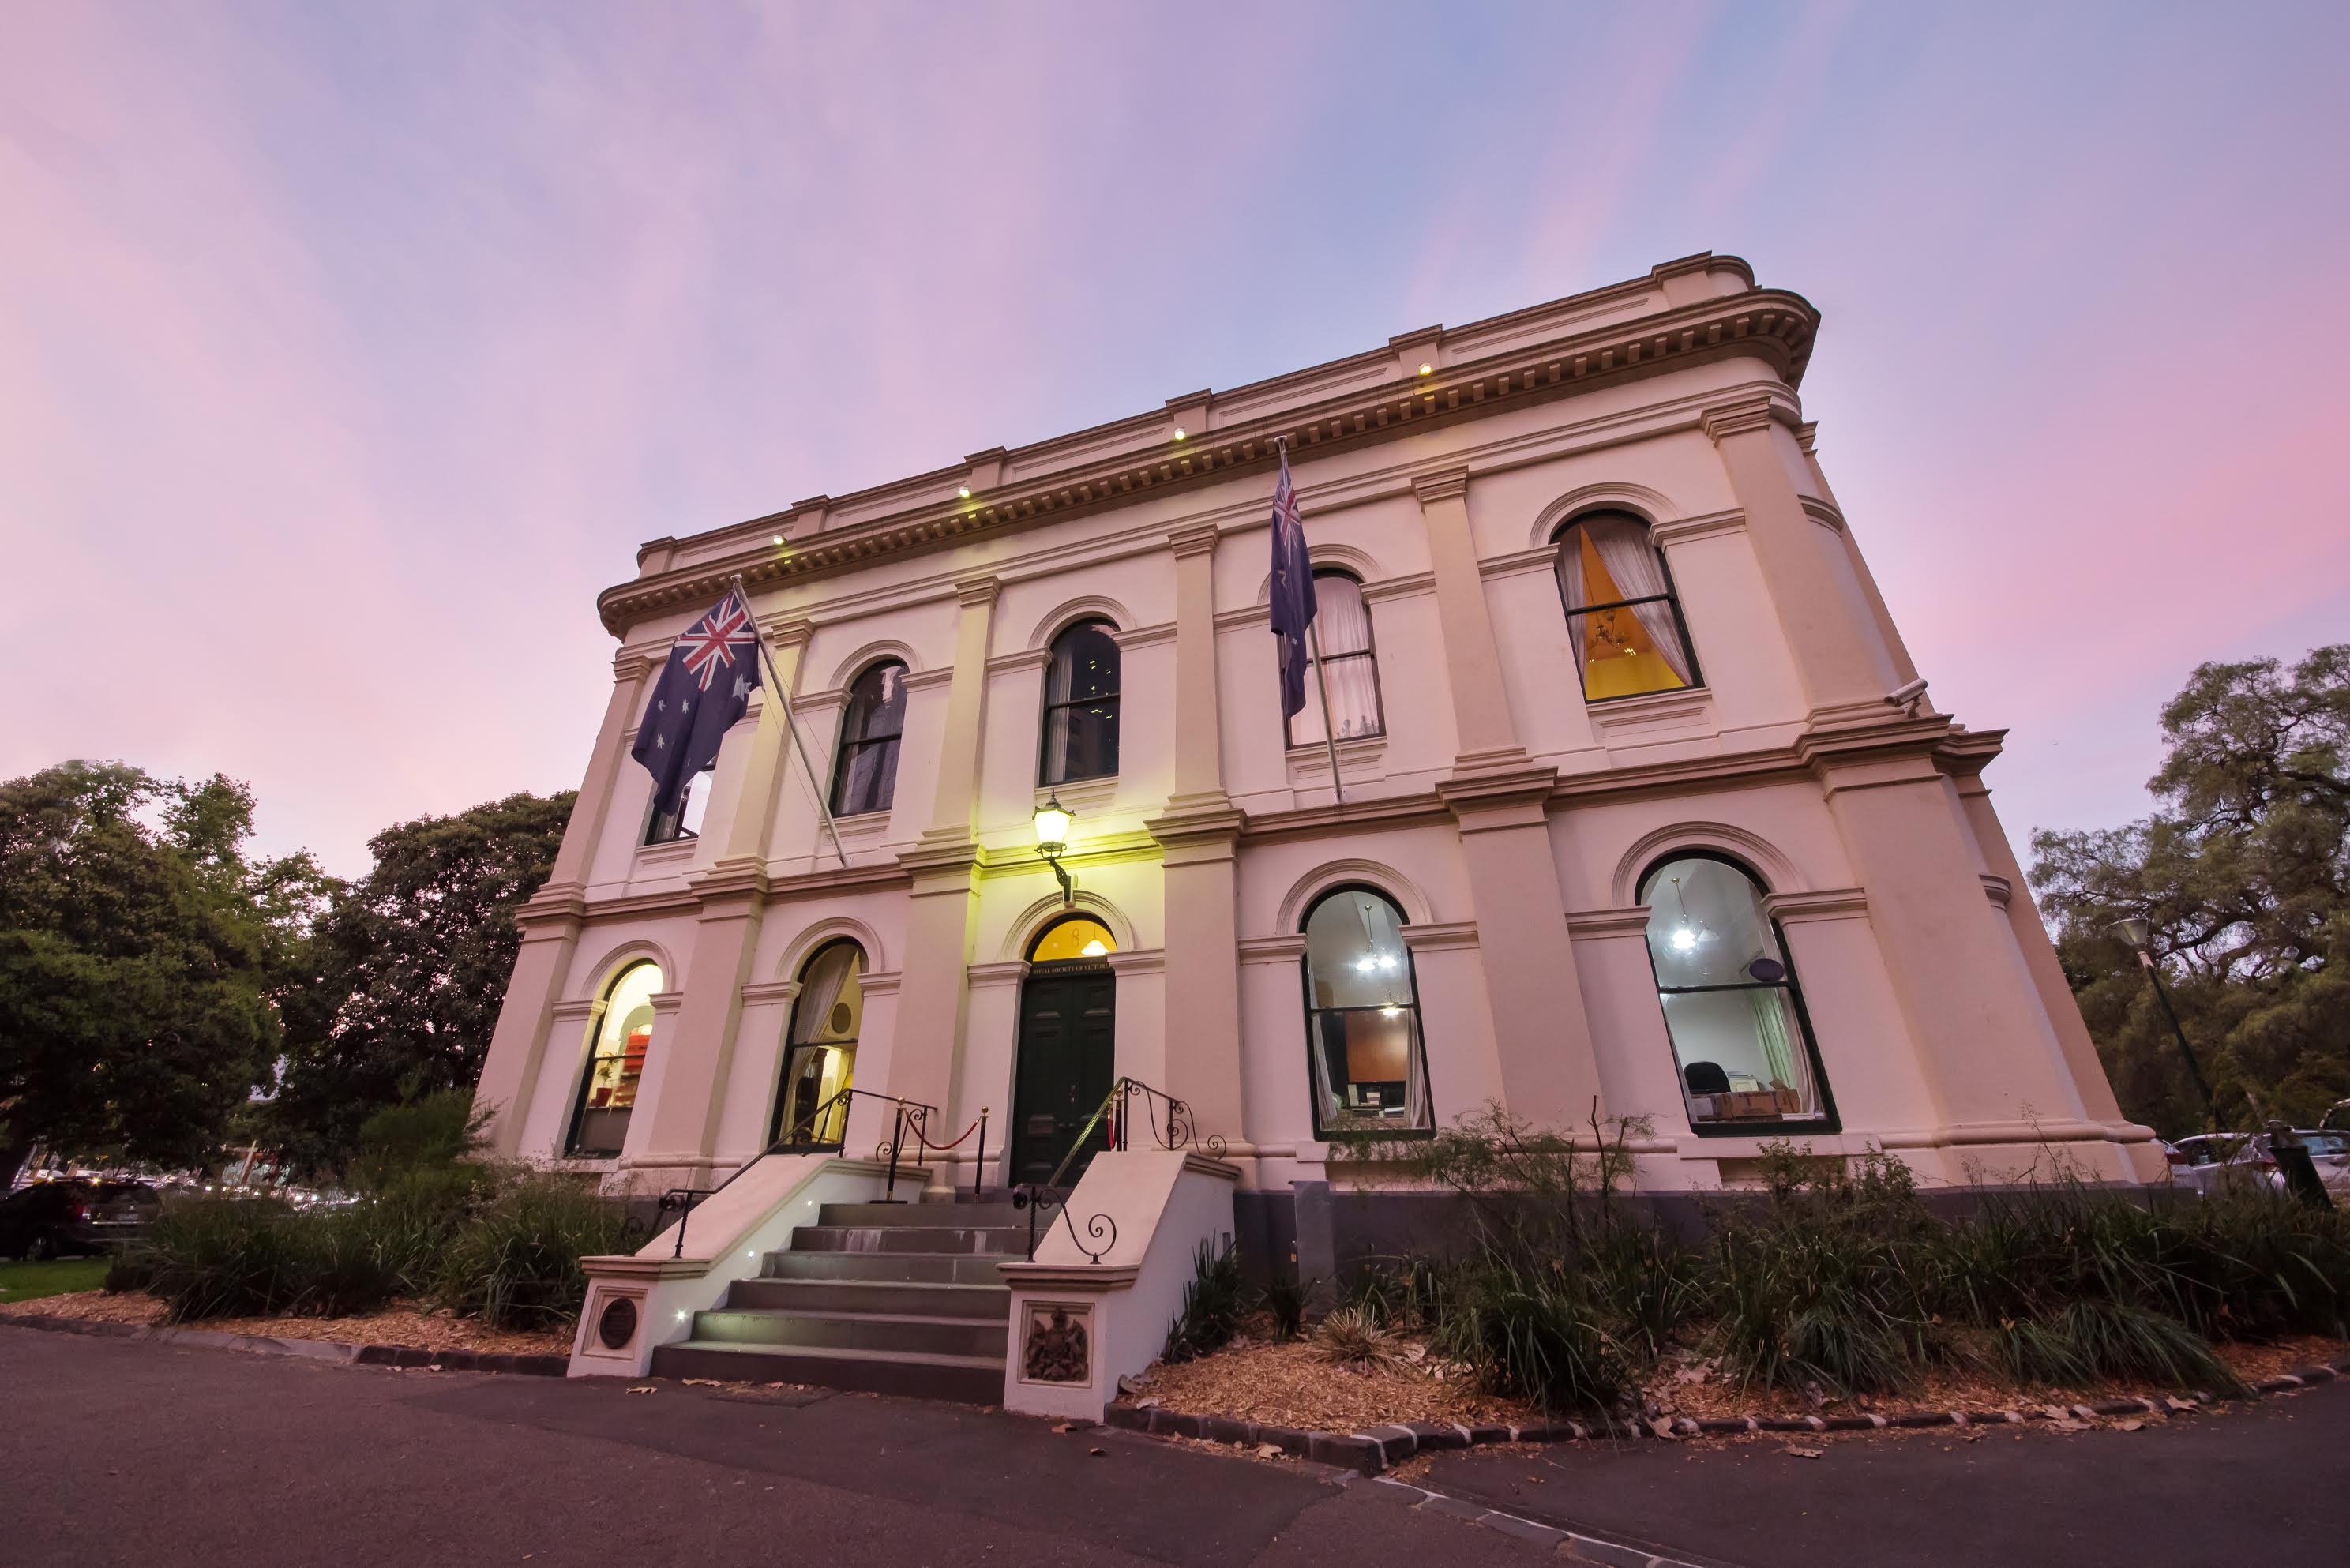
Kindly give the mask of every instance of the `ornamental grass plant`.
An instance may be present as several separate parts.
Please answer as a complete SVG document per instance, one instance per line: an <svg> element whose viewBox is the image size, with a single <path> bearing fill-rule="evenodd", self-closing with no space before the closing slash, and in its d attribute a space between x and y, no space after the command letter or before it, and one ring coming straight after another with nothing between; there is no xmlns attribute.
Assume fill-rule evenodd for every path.
<svg viewBox="0 0 2350 1568"><path fill-rule="evenodd" d="M1739 1382L1821 1397L1898 1394L1934 1372L2002 1379L2027 1388L2115 1381L2218 1390L2241 1386L2215 1346L2301 1333L2350 1337L2350 1213L2307 1207L2279 1192L2244 1189L2205 1198L2103 1189L2063 1169L2020 1188L1985 1191L1961 1211L1929 1205L1904 1163L1876 1151L1848 1159L1818 1158L1790 1143L1767 1147L1757 1192L1728 1194L1704 1211L1699 1235L1677 1234L1624 1199L1638 1123L1595 1124L1579 1136L1523 1129L1491 1107L1417 1147L1357 1152L1400 1175L1459 1194L1474 1218L1475 1242L1463 1257L1391 1259L1364 1272L1348 1292L1347 1308L1386 1330L1424 1334L1432 1348L1471 1367L1485 1390L1557 1409L1623 1409L1667 1356L1713 1356Z"/></svg>

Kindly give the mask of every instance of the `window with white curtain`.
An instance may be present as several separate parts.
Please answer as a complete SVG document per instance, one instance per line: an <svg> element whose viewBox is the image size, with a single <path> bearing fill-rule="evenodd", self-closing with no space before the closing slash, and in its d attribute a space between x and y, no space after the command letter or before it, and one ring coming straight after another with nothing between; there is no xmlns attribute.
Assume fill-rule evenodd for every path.
<svg viewBox="0 0 2350 1568"><path fill-rule="evenodd" d="M868 667L850 684L834 774L831 811L837 817L887 811L891 805L905 711L905 665L896 660L886 660Z"/></svg>
<svg viewBox="0 0 2350 1568"><path fill-rule="evenodd" d="M1654 544L1648 523L1626 512L1590 512L1573 519L1556 536L1556 577L1587 701L1599 701L1681 689L1698 684L1696 664L1680 607L1661 550Z"/></svg>
<svg viewBox="0 0 2350 1568"><path fill-rule="evenodd" d="M838 1147L845 1134L847 1103L840 1096L852 1085L862 1008L861 982L866 957L858 942L843 938L822 946L804 965L786 1036L785 1059L770 1141L806 1147Z"/></svg>
<svg viewBox="0 0 2350 1568"><path fill-rule="evenodd" d="M1323 702L1325 688L1333 722L1329 730L1339 742L1383 734L1383 715L1370 618L1360 582L1350 574L1336 569L1318 569L1313 574L1317 610L1309 652L1305 707L1287 720L1289 746L1319 746L1324 741ZM1312 667L1314 641L1319 639L1319 670Z"/></svg>
<svg viewBox="0 0 2350 1568"><path fill-rule="evenodd" d="M1402 912L1387 896L1367 887L1336 888L1318 898L1306 914L1303 973L1311 1086L1316 1137L1341 1132L1425 1132L1432 1129L1412 957L1402 937Z"/></svg>
<svg viewBox="0 0 2350 1568"><path fill-rule="evenodd" d="M1682 854L1654 866L1642 880L1640 900L1652 910L1646 934L1660 1002L1693 1130L1700 1132L1770 1132L1789 1123L1833 1130L1834 1115L1795 975L1776 923L1763 908L1762 888L1742 867L1711 855Z"/></svg>

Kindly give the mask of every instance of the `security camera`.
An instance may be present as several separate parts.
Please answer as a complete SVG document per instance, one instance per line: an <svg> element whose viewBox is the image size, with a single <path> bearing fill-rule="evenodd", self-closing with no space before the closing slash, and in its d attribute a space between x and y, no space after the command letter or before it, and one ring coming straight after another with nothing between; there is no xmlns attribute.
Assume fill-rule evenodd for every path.
<svg viewBox="0 0 2350 1568"><path fill-rule="evenodd" d="M1928 689L1928 682L1922 676L1908 682L1886 694L1885 700L1888 704L1903 710L1909 716L1915 716Z"/></svg>

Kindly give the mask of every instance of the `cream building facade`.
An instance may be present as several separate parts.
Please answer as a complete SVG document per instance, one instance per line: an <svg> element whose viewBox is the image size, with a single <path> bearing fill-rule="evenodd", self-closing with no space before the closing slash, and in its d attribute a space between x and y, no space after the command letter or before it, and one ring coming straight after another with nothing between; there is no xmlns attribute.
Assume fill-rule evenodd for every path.
<svg viewBox="0 0 2350 1568"><path fill-rule="evenodd" d="M480 1088L498 1151L598 1175L615 1192L710 1186L779 1139L872 1148L889 1107L843 1087L931 1105L940 1142L988 1114L988 1139L929 1158L931 1182L999 1187L1049 1171L1116 1075L1180 1096L1239 1171L1240 1197L1284 1234L1293 1194L1347 1186L1350 1137L1416 1135L1490 1104L1544 1127L1638 1116L1638 1182L1651 1192L1704 1190L1749 1180L1769 1139L1897 1153L1930 1185L2013 1179L2056 1158L2101 1180L2149 1180L2162 1162L2116 1106L1982 780L2002 738L1935 711L1823 472L1797 393L1819 322L1808 302L1710 254L1663 265L1643 277L1462 327L1418 330L1359 355L847 495L641 549L636 576L599 598L619 643L611 697L551 879L521 912L523 944ZM804 769L774 701L755 698L679 825L653 819L630 742L669 645L742 575L808 744ZM1319 698L1284 724L1268 610L1271 493L1279 443L1286 442L1317 576L1333 749ZM1066 900L1033 825L1045 804L1068 808ZM838 809L839 856L819 822L817 789Z"/></svg>

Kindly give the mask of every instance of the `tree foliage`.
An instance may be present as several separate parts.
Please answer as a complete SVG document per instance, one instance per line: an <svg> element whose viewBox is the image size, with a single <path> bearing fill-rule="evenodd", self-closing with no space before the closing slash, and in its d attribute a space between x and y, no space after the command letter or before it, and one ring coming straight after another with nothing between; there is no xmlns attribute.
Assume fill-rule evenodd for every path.
<svg viewBox="0 0 2350 1568"><path fill-rule="evenodd" d="M63 1153L182 1164L209 1161L228 1122L273 1061L280 1037L277 1003L298 978L305 929L328 884L307 855L256 864L245 857L254 802L247 787L217 775L197 783L161 780L126 764L71 762L0 784L0 1190L36 1141Z"/></svg>
<svg viewBox="0 0 2350 1568"><path fill-rule="evenodd" d="M2034 834L2033 882L2058 930L2058 950L2126 1111L2173 1137L2199 1128L2204 1115L2137 957L2108 928L2126 917L2144 918L2189 1038L2205 1058L2223 1123L2242 1127L2267 1115L2307 1127L2350 1085L2350 643L2316 649L2288 671L2274 659L2201 665L2161 715L2168 758L2148 784L2158 805L2151 816L2118 828Z"/></svg>
<svg viewBox="0 0 2350 1568"><path fill-rule="evenodd" d="M567 792L547 798L521 793L451 816L427 816L390 827L370 840L374 869L338 893L307 956L311 975L287 1011L286 1059L276 1095L260 1119L264 1137L300 1166L340 1168L356 1151L360 1126L375 1112L446 1089L470 1089L478 1077L519 945L513 911L544 884L576 798Z"/></svg>

